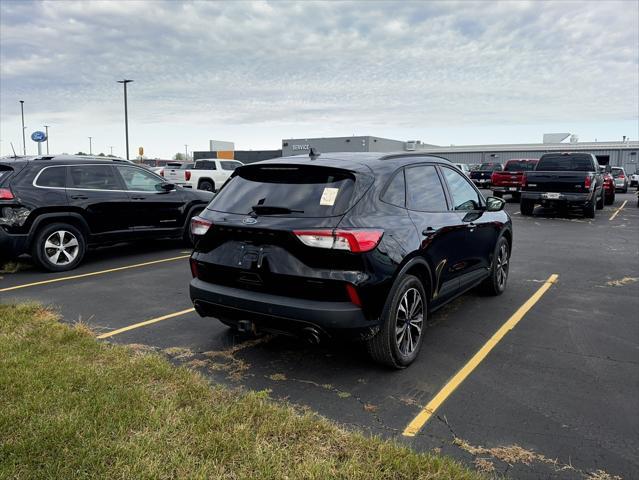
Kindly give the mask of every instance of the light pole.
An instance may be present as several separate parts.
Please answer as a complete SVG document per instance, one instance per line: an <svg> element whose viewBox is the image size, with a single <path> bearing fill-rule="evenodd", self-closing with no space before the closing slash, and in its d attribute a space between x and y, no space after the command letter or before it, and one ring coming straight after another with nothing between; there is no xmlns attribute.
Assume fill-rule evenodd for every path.
<svg viewBox="0 0 639 480"><path fill-rule="evenodd" d="M24 115L24 100L20 100L21 108L22 126L23 146L23 153L25 157L26 155L26 140L25 136Z"/></svg>
<svg viewBox="0 0 639 480"><path fill-rule="evenodd" d="M188 160L188 146L189 145L185 144L185 162L189 161Z"/></svg>
<svg viewBox="0 0 639 480"><path fill-rule="evenodd" d="M89 141L89 155L92 155L92 137L90 136L88 137Z"/></svg>
<svg viewBox="0 0 639 480"><path fill-rule="evenodd" d="M45 129L46 139L46 147L47 155L49 155L49 137L48 130L49 126L48 125L44 125Z"/></svg>
<svg viewBox="0 0 639 480"><path fill-rule="evenodd" d="M124 84L124 99L125 121L125 127L126 149L126 159L129 160L129 149L128 126L128 117L127 94L127 84L133 82L133 80L126 79L119 81L116 82Z"/></svg>
<svg viewBox="0 0 639 480"><path fill-rule="evenodd" d="M110 154L112 157L113 153L113 149L114 147L112 146L107 147L110 148Z"/></svg>

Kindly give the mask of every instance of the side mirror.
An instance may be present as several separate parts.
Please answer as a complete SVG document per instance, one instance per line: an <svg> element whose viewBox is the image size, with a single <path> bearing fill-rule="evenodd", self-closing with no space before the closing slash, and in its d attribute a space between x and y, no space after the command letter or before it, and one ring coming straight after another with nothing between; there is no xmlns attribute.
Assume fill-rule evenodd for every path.
<svg viewBox="0 0 639 480"><path fill-rule="evenodd" d="M169 192L175 190L176 190L176 185L172 183L161 183L155 186L160 191Z"/></svg>
<svg viewBox="0 0 639 480"><path fill-rule="evenodd" d="M502 211L506 203L506 201L500 198L494 197L491 196L486 199L486 210L491 212Z"/></svg>

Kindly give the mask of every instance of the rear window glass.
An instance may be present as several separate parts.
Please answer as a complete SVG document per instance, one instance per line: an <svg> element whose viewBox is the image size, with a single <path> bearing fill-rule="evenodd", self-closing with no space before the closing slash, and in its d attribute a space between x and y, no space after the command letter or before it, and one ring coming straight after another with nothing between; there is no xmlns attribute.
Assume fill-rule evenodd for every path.
<svg viewBox="0 0 639 480"><path fill-rule="evenodd" d="M114 190L121 189L112 166L102 165L90 165L88 166L75 166L69 167L71 180L71 188L102 190Z"/></svg>
<svg viewBox="0 0 639 480"><path fill-rule="evenodd" d="M66 184L66 167L61 166L59 167L49 167L42 170L37 179L36 184L37 186L46 187L53 187L64 188Z"/></svg>
<svg viewBox="0 0 639 480"><path fill-rule="evenodd" d="M404 172L403 169L398 172L394 176L383 195L382 200L387 203L405 208L405 195L406 193Z"/></svg>
<svg viewBox="0 0 639 480"><path fill-rule="evenodd" d="M253 210L253 206L288 208L290 212L274 213L278 215L297 217L323 217L341 215L349 208L355 182L350 173L344 171L320 167L272 166L260 166L262 167L243 168L225 185L211 203L209 209L230 213L248 215Z"/></svg>
<svg viewBox="0 0 639 480"><path fill-rule="evenodd" d="M617 178L618 177L622 174L623 174L623 170L620 168L612 168L612 173L613 177Z"/></svg>
<svg viewBox="0 0 639 480"><path fill-rule="evenodd" d="M200 160L202 161L197 161L195 164L194 169L199 170L216 170L216 165L215 160Z"/></svg>
<svg viewBox="0 0 639 480"><path fill-rule="evenodd" d="M511 161L507 163L505 167L505 171L529 171L535 169L536 162Z"/></svg>
<svg viewBox="0 0 639 480"><path fill-rule="evenodd" d="M3 178L7 178L13 171L11 168L6 166L0 165L0 185L2 182Z"/></svg>
<svg viewBox="0 0 639 480"><path fill-rule="evenodd" d="M592 159L589 155L544 155L539 161L535 170L542 171L594 171L594 165Z"/></svg>

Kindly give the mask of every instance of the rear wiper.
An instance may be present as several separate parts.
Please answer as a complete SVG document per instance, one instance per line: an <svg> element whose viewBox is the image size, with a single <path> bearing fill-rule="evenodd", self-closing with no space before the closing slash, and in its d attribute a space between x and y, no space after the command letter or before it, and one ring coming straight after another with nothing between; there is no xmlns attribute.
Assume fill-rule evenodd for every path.
<svg viewBox="0 0 639 480"><path fill-rule="evenodd" d="M266 214L264 215L273 214L280 214L301 213L305 212L302 210L297 210L291 209L287 207L266 205L255 205L251 207L253 212L257 214Z"/></svg>

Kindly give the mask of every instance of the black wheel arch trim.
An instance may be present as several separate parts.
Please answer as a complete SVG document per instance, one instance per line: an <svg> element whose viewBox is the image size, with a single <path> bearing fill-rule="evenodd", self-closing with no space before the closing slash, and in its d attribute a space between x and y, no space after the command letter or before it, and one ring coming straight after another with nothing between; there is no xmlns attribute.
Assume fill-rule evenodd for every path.
<svg viewBox="0 0 639 480"><path fill-rule="evenodd" d="M47 220L57 220L61 222L69 223L69 218L71 218L79 223L79 227L86 236L90 235L90 229L88 224L81 214L72 212L56 212L54 213L46 213L38 215L34 220L30 228L28 235L28 243L30 244L37 231L44 222L51 223Z"/></svg>
<svg viewBox="0 0 639 480"><path fill-rule="evenodd" d="M435 291L435 280L433 277L433 272L426 259L420 256L413 256L405 262L395 276L391 289L391 292L401 280L413 267L418 266L425 268L428 275L428 285L423 285L425 291L426 291L429 302L433 298Z"/></svg>

